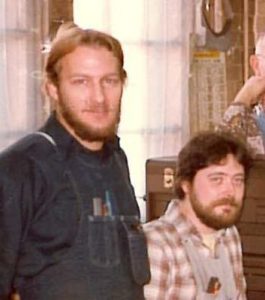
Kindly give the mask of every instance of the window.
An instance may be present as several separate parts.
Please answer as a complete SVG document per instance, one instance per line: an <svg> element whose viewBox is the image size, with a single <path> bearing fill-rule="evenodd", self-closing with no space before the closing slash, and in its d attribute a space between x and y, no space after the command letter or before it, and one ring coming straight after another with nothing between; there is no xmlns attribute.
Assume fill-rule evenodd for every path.
<svg viewBox="0 0 265 300"><path fill-rule="evenodd" d="M42 56L41 55L41 31L42 17L41 12L45 12L44 2L32 0L1 0L0 5L0 78L0 149L2 149L22 136L36 128L43 119L42 110L43 105L40 92Z"/></svg>
<svg viewBox="0 0 265 300"><path fill-rule="evenodd" d="M128 157L132 181L135 188L143 219L145 219L145 206L142 199L145 192L145 163L147 158L162 156L176 155L187 138L189 130L188 105L189 45L189 31L193 4L187 5L187 1L177 0L98 0L95 5L95 0L74 0L74 20L81 27L98 29L112 34L121 41L125 54L125 65L128 75L128 82L124 92L121 122L119 130L122 145L126 152Z"/></svg>

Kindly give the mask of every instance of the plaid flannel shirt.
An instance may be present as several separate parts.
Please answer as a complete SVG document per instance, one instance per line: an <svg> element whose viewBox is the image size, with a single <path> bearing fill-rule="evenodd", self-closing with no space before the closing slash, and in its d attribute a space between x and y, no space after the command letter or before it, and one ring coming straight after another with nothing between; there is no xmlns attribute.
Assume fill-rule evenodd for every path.
<svg viewBox="0 0 265 300"><path fill-rule="evenodd" d="M178 200L172 199L164 215L158 219L143 225L146 234L148 245L148 253L150 261L151 276L151 280L144 288L145 298L148 300L191 300L196 299L197 293L197 289L195 279L192 271L192 267L189 261L181 241L181 236L189 235L201 254L209 257L212 253L203 243L201 237L194 226L180 213L178 206ZM235 282L239 295L238 300L246 299L245 293L246 291L246 284L243 272L241 242L236 226L218 231L218 239L222 239L225 246L227 248L234 273Z"/></svg>

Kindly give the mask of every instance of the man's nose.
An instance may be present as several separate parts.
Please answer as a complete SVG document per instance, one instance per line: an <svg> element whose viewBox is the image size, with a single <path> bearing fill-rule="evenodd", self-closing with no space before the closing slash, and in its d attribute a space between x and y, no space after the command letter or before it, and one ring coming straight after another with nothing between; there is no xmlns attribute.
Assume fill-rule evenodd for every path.
<svg viewBox="0 0 265 300"><path fill-rule="evenodd" d="M103 103L104 101L104 89L101 83L99 82L94 82L92 88L92 98L94 102L99 103Z"/></svg>
<svg viewBox="0 0 265 300"><path fill-rule="evenodd" d="M234 196L236 187L235 188L235 184L233 180L234 179L228 178L227 179L225 183L225 190L226 196Z"/></svg>

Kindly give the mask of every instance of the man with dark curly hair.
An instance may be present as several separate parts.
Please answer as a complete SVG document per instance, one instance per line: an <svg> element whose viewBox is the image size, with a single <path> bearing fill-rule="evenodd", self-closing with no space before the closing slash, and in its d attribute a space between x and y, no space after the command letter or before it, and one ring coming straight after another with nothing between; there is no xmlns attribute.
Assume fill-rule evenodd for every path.
<svg viewBox="0 0 265 300"><path fill-rule="evenodd" d="M246 177L252 160L244 144L228 134L207 132L199 134L190 140L184 148L179 153L176 170L176 180L175 184L176 198L171 201L164 215L158 219L145 224L144 228L148 243L148 251L151 268L151 281L145 287L145 296L147 300L155 300L168 299L172 300L213 299L246 299L246 285L243 272L241 243L238 231L234 225L240 217L242 207Z"/></svg>

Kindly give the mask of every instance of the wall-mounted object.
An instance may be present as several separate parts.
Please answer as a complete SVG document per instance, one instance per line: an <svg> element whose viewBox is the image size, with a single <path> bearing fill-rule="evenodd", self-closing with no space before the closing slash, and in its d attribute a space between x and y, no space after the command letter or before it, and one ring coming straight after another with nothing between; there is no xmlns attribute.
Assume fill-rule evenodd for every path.
<svg viewBox="0 0 265 300"><path fill-rule="evenodd" d="M227 83L226 60L226 56L223 51L202 49L193 52L191 64L192 75L190 79L190 96L189 100L190 120L190 129L191 135L202 130L213 130L217 124L219 124L228 105L227 98Z"/></svg>
<svg viewBox="0 0 265 300"><path fill-rule="evenodd" d="M234 15L231 4L231 0L201 0L201 8L202 24L206 29L206 40L205 47L214 49L222 51L226 51L230 48L232 43L231 34L231 27L233 20Z"/></svg>
<svg viewBox="0 0 265 300"><path fill-rule="evenodd" d="M233 13L231 5L230 0L203 0L202 5L202 13L205 24L208 30L215 36L221 36L226 34L230 28L232 23L233 17Z"/></svg>

